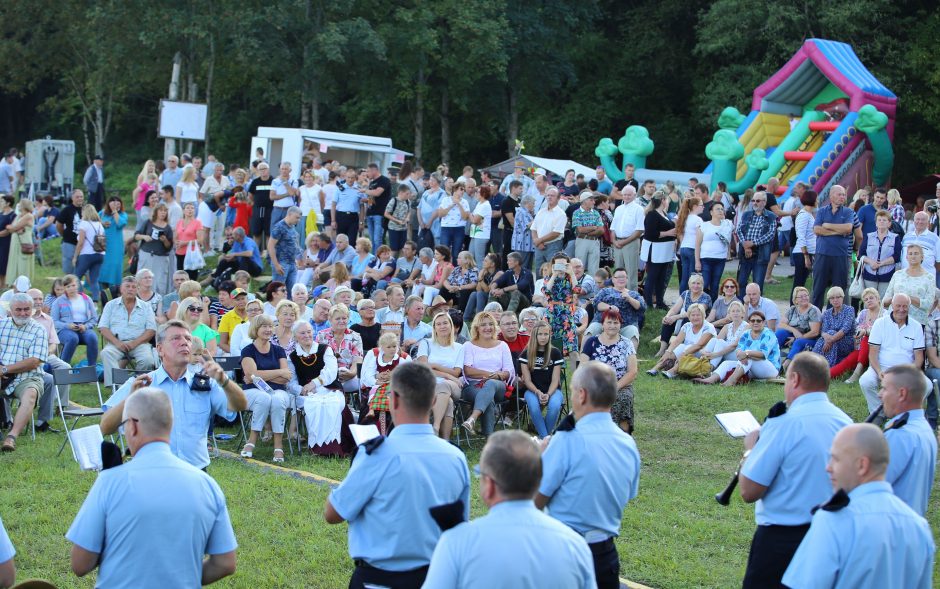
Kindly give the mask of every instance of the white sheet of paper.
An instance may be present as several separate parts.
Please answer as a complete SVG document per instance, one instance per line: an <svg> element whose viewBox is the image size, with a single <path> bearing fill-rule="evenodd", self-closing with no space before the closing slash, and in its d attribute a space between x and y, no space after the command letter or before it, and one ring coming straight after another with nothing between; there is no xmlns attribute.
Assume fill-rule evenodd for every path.
<svg viewBox="0 0 940 589"><path fill-rule="evenodd" d="M372 424L365 425L351 424L349 427L352 435L357 446L363 443L379 436L380 434L376 425Z"/></svg>
<svg viewBox="0 0 940 589"><path fill-rule="evenodd" d="M743 438L751 431L755 430L759 427L759 423L750 411L740 411L725 413L715 415L716 419L729 436L736 438Z"/></svg>
<svg viewBox="0 0 940 589"><path fill-rule="evenodd" d="M70 433L75 455L75 459L79 464L82 470L93 470L100 471L102 467L101 445L103 438L99 425L92 425L83 428L73 429Z"/></svg>

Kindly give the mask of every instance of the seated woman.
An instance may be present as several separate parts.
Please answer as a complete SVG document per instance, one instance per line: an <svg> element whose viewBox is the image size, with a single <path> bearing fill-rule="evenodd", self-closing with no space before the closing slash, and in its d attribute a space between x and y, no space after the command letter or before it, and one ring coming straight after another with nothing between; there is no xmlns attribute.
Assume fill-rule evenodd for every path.
<svg viewBox="0 0 940 589"><path fill-rule="evenodd" d="M709 341L700 357L708 359L715 369L724 361L732 361L736 359L735 353L741 336L749 329L749 323L744 320L745 308L741 301L734 301L727 307L727 315L728 323L719 331L718 335Z"/></svg>
<svg viewBox="0 0 940 589"><path fill-rule="evenodd" d="M724 381L723 386L734 386L745 374L751 379L768 379L778 376L780 368L780 351L774 332L765 326L766 316L760 311L752 311L748 317L750 328L740 338L735 355L737 359L722 362L709 377L696 379L693 381L702 384L712 384Z"/></svg>
<svg viewBox="0 0 940 589"><path fill-rule="evenodd" d="M200 340L204 349L208 351L214 358L217 355L220 336L218 332L205 325L201 320L203 307L201 300L195 297L186 297L178 307L176 318L184 322L189 328L194 338Z"/></svg>
<svg viewBox="0 0 940 589"><path fill-rule="evenodd" d="M457 265L451 272L442 285L442 291L444 298L453 302L459 310L464 311L467 305L470 296L477 287L478 273L473 255L468 251L462 251L457 257Z"/></svg>
<svg viewBox="0 0 940 589"><path fill-rule="evenodd" d="M844 291L838 286L829 289L827 296L829 305L823 313L820 337L812 348L815 353L824 355L831 366L835 366L852 352L854 347L855 313L852 307L844 304Z"/></svg>
<svg viewBox="0 0 940 589"><path fill-rule="evenodd" d="M849 384L857 382L863 372L867 369L869 354L868 337L872 326L877 319L887 312L881 305L880 293L874 288L866 288L861 295L863 306L856 319L855 334L855 349L839 363L831 367L830 374L831 379L837 378L847 371L853 369L853 374L845 382Z"/></svg>
<svg viewBox="0 0 940 589"><path fill-rule="evenodd" d="M280 281L271 281L264 290L265 294L264 313L272 318L276 318L276 311L277 307L281 301L288 300L288 296L286 284Z"/></svg>
<svg viewBox="0 0 940 589"><path fill-rule="evenodd" d="M273 344L280 346L288 355L294 350L295 344L293 337L293 326L298 321L299 307L293 301L284 299L278 304L275 310L275 314L276 326L271 340Z"/></svg>
<svg viewBox="0 0 940 589"><path fill-rule="evenodd" d="M709 342L717 336L717 330L705 320L706 312L704 306L696 303L690 306L687 312L688 322L683 324L656 366L647 373L654 376L668 358L675 360L673 367L661 373L668 378L676 378L679 359L686 355L691 355L695 357L702 357Z"/></svg>
<svg viewBox="0 0 940 589"><path fill-rule="evenodd" d="M621 334L621 320L619 310L612 308L603 312L601 316L602 332L587 339L581 354L582 361L599 361L612 367L617 378L617 397L611 409L612 420L625 432L632 433L634 426L634 412L633 407L634 393L632 385L637 375L637 367L636 350L631 340Z"/></svg>
<svg viewBox="0 0 940 589"><path fill-rule="evenodd" d="M251 339L248 334L251 319L259 315L263 314L263 303L259 298L248 302L246 306L246 313L247 317L246 321L238 325L233 329L230 341L230 351L229 355L235 357L240 357L244 347L251 343Z"/></svg>
<svg viewBox="0 0 940 589"><path fill-rule="evenodd" d="M463 384L461 378L464 364L463 344L456 342L457 333L451 315L447 312L439 312L432 318L432 336L421 340L418 345L417 361L427 363L436 377L435 400L432 410L432 421L435 433L443 439L450 439L453 427L454 403L460 399Z"/></svg>
<svg viewBox="0 0 940 589"><path fill-rule="evenodd" d="M533 424L540 440L547 437L550 430L554 430L560 414L563 397L560 386L561 372L564 368L564 361L561 351L551 345L552 331L548 322L542 321L537 324L534 334L529 340L528 346L520 355L521 380L525 388L524 398ZM543 408L546 412L543 417Z"/></svg>
<svg viewBox="0 0 940 589"><path fill-rule="evenodd" d="M663 356L666 349L670 344L670 340L675 333L681 321L688 318L688 309L693 304L700 304L704 306L706 311L711 307L712 299L704 290L704 278L699 274L692 274L688 281L688 289L682 292L678 301L671 307L662 321L662 326L660 336L660 347L655 357L659 358Z"/></svg>
<svg viewBox="0 0 940 589"><path fill-rule="evenodd" d="M734 278L728 277L721 280L720 294L714 298L711 310L706 320L712 324L717 330L723 327L731 321L728 317L728 311L731 304L736 301L741 301L738 297L739 286L737 282Z"/></svg>
<svg viewBox="0 0 940 589"><path fill-rule="evenodd" d="M362 362L364 355L360 336L348 328L349 322L349 309L343 304L337 304L330 308L328 318L330 325L329 329L325 329L317 334L318 343L329 345L337 359L338 369L338 378L342 385L343 391L347 393L358 392L360 388L357 369L358 364ZM361 418L365 417L365 411L361 411Z"/></svg>
<svg viewBox="0 0 940 589"><path fill-rule="evenodd" d="M493 282L501 273L498 269L500 263L498 254L493 253L485 255L483 266L478 273L478 278L475 289L469 295L467 304L464 310L465 319L471 323L475 314L485 306L488 300L490 287Z"/></svg>
<svg viewBox="0 0 940 589"><path fill-rule="evenodd" d="M463 399L473 404L471 415L461 425L469 435L473 433L476 421L482 417L481 428L482 434L487 437L493 432L495 423L495 399L503 399L508 386L516 379L511 355L508 345L497 338L497 320L494 314L485 311L477 314L470 328L470 341L464 344L464 384L461 395Z"/></svg>
<svg viewBox="0 0 940 589"><path fill-rule="evenodd" d="M337 359L328 345L315 343L313 329L309 322L301 321L293 325L294 350L288 355L291 378L287 390L295 397L294 406L303 412L307 430L307 444L312 454L327 456L344 456L355 449L355 443L349 429L354 420L337 377Z"/></svg>
<svg viewBox="0 0 940 589"><path fill-rule="evenodd" d="M392 250L388 245L382 244L377 248L375 256L369 264L364 270L361 278L353 278L351 281L352 288L358 292L362 292L365 297L369 297L375 289L377 284L381 281L387 281L394 274L396 263L392 255Z"/></svg>
<svg viewBox="0 0 940 589"><path fill-rule="evenodd" d="M414 290L414 294L421 296L425 305L430 307L435 296L439 295L445 281L450 275L454 267L451 261L451 250L446 246L439 245L434 247L434 270L429 280L423 277L424 272L422 270L422 276Z"/></svg>
<svg viewBox="0 0 940 589"><path fill-rule="evenodd" d="M791 301L792 305L786 312L779 323L775 333L781 350L789 345L790 350L782 366L784 372L794 357L805 349L813 347L820 333L820 329L822 313L810 301L810 292L804 287L797 286L793 290Z"/></svg>
<svg viewBox="0 0 940 589"><path fill-rule="evenodd" d="M368 410L365 417L361 422L376 423L381 435L386 435L392 426L389 415L390 405L390 389L391 373L399 364L411 361L411 357L402 352L399 342L399 335L391 332L386 332L379 336L378 346L365 353L360 379L361 384L364 389L368 389Z"/></svg>
<svg viewBox="0 0 940 589"><path fill-rule="evenodd" d="M99 339L95 328L98 322L98 316L95 304L90 297L81 291L78 277L72 274L68 274L62 280L64 291L51 305L51 314L58 337L63 346L60 358L67 363L71 363L72 357L77 347L83 343L86 347L86 356L89 365L94 366L97 361Z"/></svg>
<svg viewBox="0 0 940 589"><path fill-rule="evenodd" d="M274 320L266 315L260 315L251 320L248 335L253 341L241 351L241 365L244 375L244 390L248 400L248 408L252 413L251 429L248 440L240 454L245 457L252 458L259 434L270 415L274 448L272 461L276 463L284 462L283 439L287 411L291 400L287 390L287 385L291 377L287 357L283 349L270 341L274 331ZM273 393L269 393L257 387L252 380L252 376L257 376L273 389Z"/></svg>
<svg viewBox="0 0 940 589"><path fill-rule="evenodd" d="M345 263L337 261L333 265L329 278L324 285L326 289L323 293L330 299L336 290L341 287L351 288L351 281L349 271Z"/></svg>

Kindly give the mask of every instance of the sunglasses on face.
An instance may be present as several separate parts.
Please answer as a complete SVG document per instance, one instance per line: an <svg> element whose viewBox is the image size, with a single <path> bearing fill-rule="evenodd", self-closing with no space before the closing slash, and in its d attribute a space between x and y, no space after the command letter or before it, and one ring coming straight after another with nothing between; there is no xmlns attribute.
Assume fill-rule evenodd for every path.
<svg viewBox="0 0 940 589"><path fill-rule="evenodd" d="M762 323L765 321L762 319L755 318L750 320L751 323Z"/></svg>
<svg viewBox="0 0 940 589"><path fill-rule="evenodd" d="M201 310L201 308L197 306L190 306L186 309L190 312L200 312Z"/></svg>

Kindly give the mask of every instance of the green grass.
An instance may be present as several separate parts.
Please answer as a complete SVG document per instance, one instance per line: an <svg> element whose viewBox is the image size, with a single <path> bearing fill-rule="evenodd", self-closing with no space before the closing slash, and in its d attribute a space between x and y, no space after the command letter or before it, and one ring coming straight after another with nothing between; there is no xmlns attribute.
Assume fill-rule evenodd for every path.
<svg viewBox="0 0 940 589"><path fill-rule="evenodd" d="M724 487L742 452L742 443L725 435L712 416L718 412L747 409L762 420L771 404L782 398L781 385L755 384L729 389L650 377L642 372L652 365L653 346L648 341L657 334L662 312L650 311L640 346L640 375L635 384L636 436L642 459L640 495L625 509L621 534L617 541L624 577L658 588L723 588L739 586L754 525L753 510L736 496L729 507L719 507L712 496ZM215 459L209 470L225 491L239 544L237 575L217 584L221 587L345 587L352 569L346 546L346 526L326 526L321 514L328 487L258 468L233 459ZM69 544L63 537L96 475L79 471L67 452L54 456L63 436L45 433L34 442L23 436L16 453L0 456L0 473L5 474L0 513L18 551L18 578L44 577L61 587L92 587L93 579L77 579L69 573ZM287 458L286 466L340 481L348 469L348 460L295 455ZM856 420L865 419L867 407L857 386L838 382L830 390L831 399ZM74 400L91 406L97 402L92 387L74 387ZM271 459L271 444L259 444L255 458L265 462ZM936 489L928 511L928 521L938 527ZM472 514L478 517L485 512L474 484ZM770 286L767 295L779 299L787 296L788 286ZM479 461L479 441L467 455L471 465ZM53 275L56 265L37 269L43 281ZM224 443L223 449L238 451L237 440ZM43 245L57 251L57 242Z"/></svg>

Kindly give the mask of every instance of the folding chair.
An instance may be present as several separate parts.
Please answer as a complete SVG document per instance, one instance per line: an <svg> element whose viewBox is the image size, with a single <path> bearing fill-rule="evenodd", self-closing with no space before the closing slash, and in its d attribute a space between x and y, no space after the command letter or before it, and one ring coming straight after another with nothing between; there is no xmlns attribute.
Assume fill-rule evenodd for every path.
<svg viewBox="0 0 940 589"><path fill-rule="evenodd" d="M135 378L141 374L146 374L151 371L117 368L112 368L112 394L116 393L119 388L125 384L128 379ZM99 390L99 397L100 395L100 388Z"/></svg>
<svg viewBox="0 0 940 589"><path fill-rule="evenodd" d="M65 431L66 438L60 447L57 456L61 455L67 442L71 446L74 458L75 452L71 437L71 430L74 430L79 420L83 417L94 417L103 415L103 400L95 366L88 366L80 368L59 369L52 372L56 389L56 400ZM71 408L67 409L63 407L58 389L58 385L77 385L80 384L94 384L99 402L98 407L85 409ZM70 427L67 418L74 418Z"/></svg>
<svg viewBox="0 0 940 589"><path fill-rule="evenodd" d="M7 395L8 394L4 391L0 393L0 402L6 403L9 408L10 420L12 422L15 416L13 405L14 400L18 405L19 401L11 394ZM37 394L36 404L30 416L31 435L31 439L35 441L35 412L39 405L38 401L39 397Z"/></svg>

